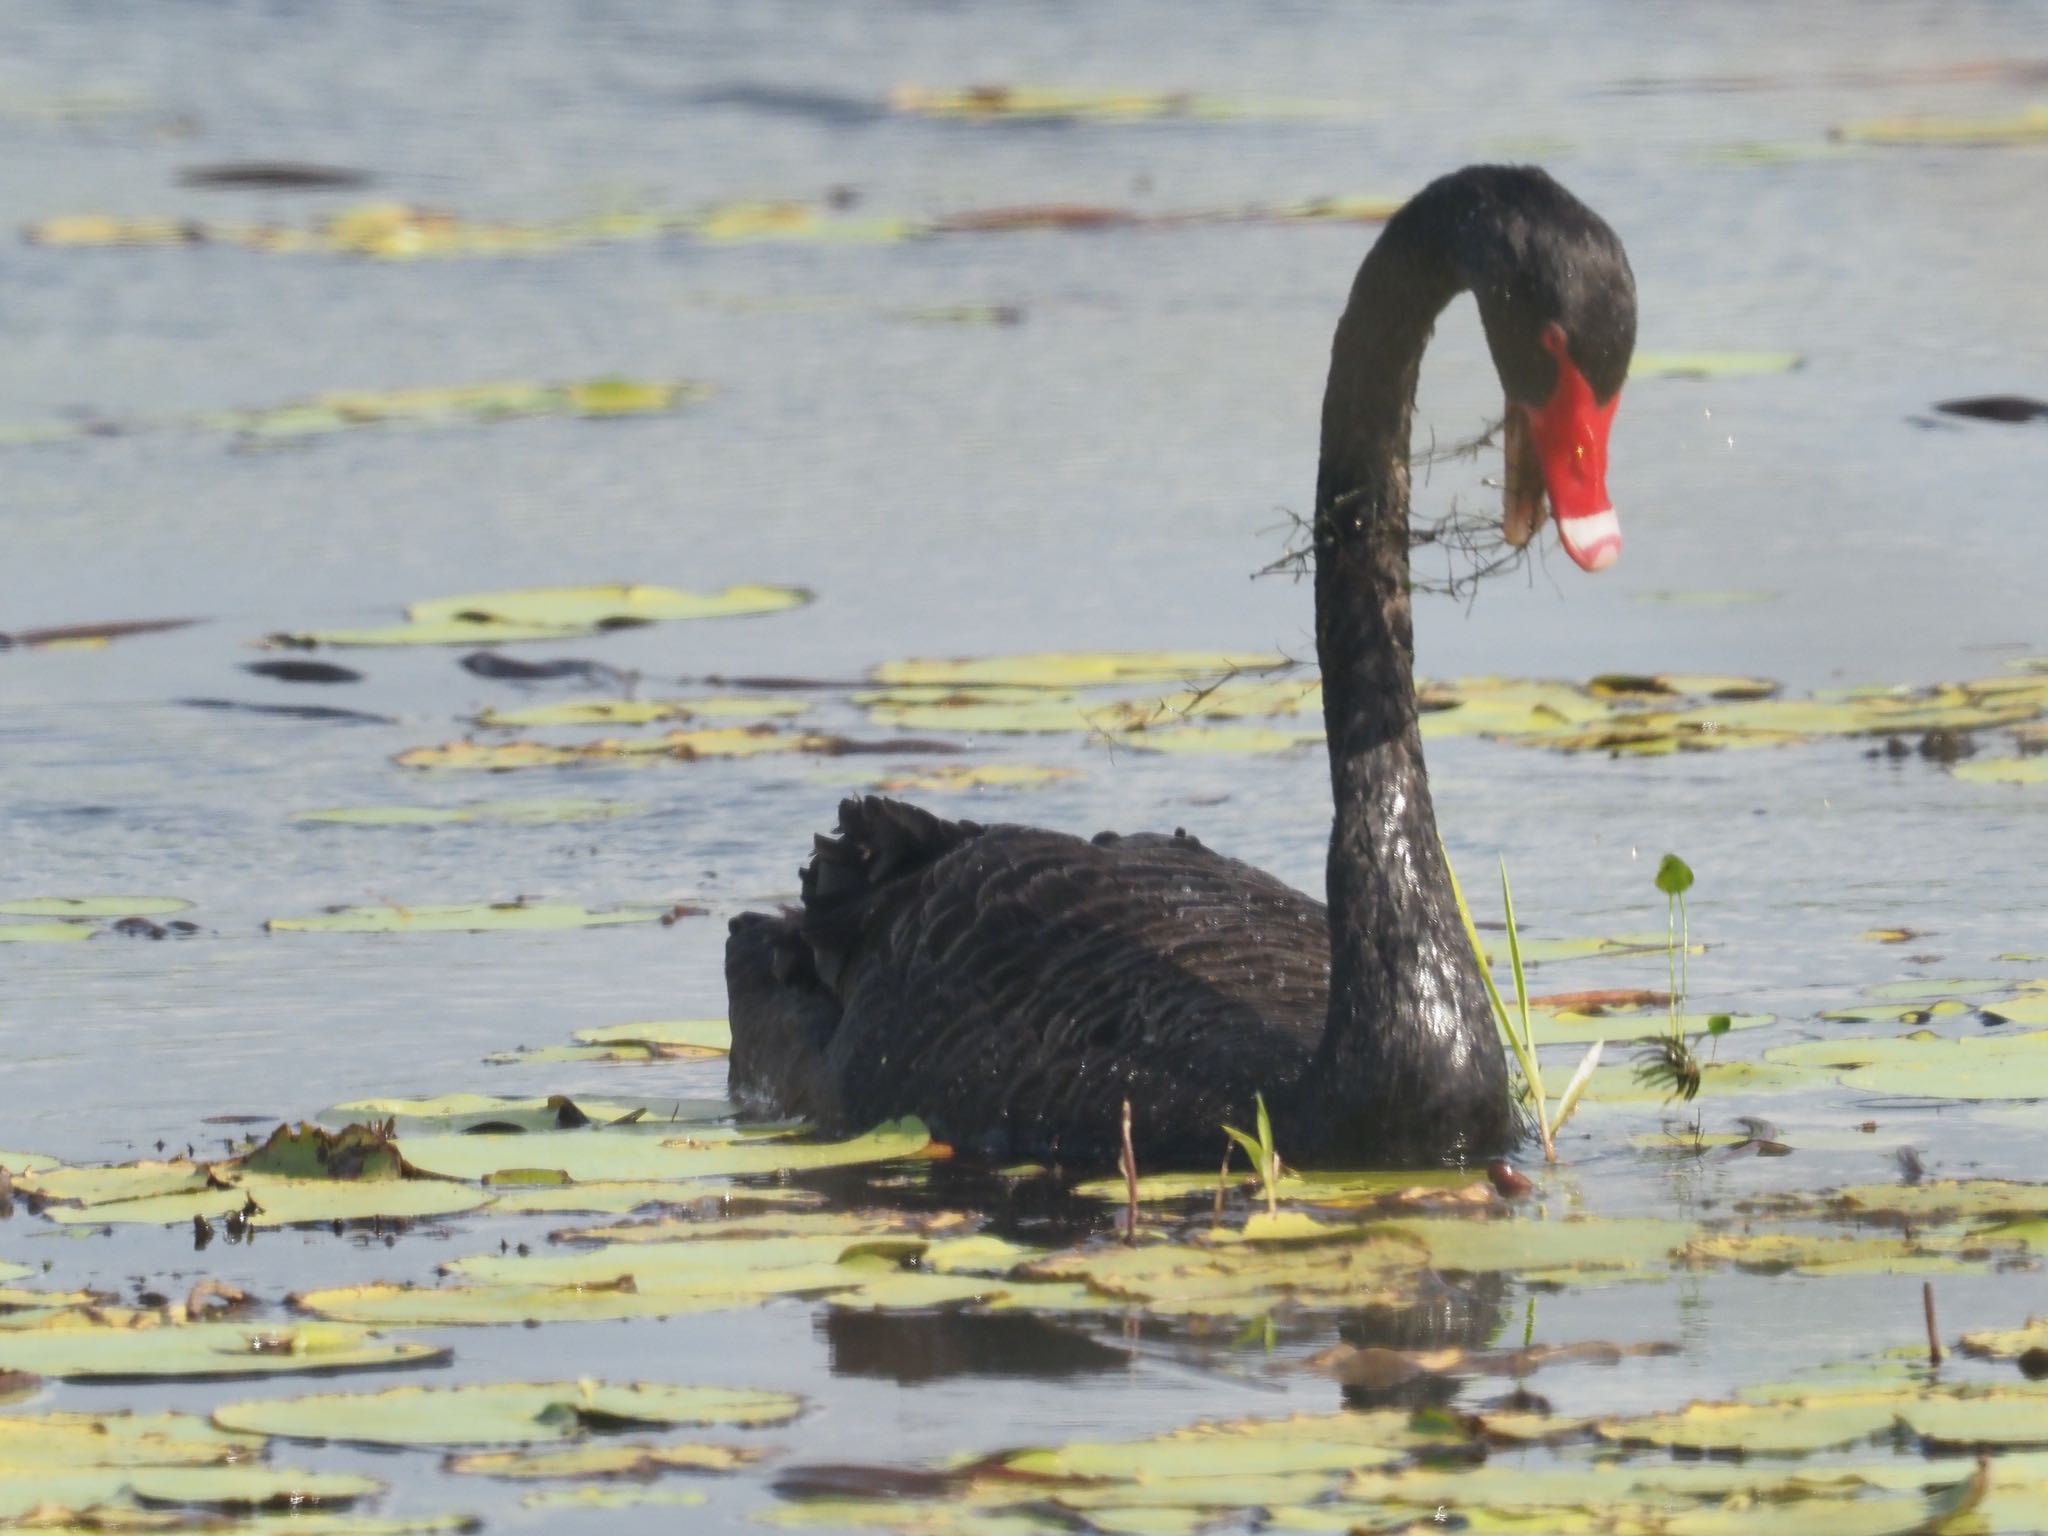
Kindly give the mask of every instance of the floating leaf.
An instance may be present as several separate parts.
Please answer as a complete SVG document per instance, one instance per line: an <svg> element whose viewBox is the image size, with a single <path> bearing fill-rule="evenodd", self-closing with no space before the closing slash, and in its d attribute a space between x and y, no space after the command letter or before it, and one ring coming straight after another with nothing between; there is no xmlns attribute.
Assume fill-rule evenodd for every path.
<svg viewBox="0 0 2048 1536"><path fill-rule="evenodd" d="M1247 100L1204 96L1185 91L1091 90L1032 86L980 85L953 88L904 84L891 89L886 100L892 113L972 123L998 121L1107 123L1170 120L1234 121L1263 119L1316 120L1355 117L1357 110L1343 103L1313 102L1292 97Z"/></svg>
<svg viewBox="0 0 2048 1536"><path fill-rule="evenodd" d="M561 1382L545 1384L481 1384L450 1387L401 1387L374 1394L337 1394L251 1400L217 1407L212 1420L222 1428L280 1437L390 1446L513 1446L579 1439L588 1434L629 1427L756 1426L787 1423L801 1413L802 1400L788 1393L719 1387Z"/></svg>
<svg viewBox="0 0 2048 1536"><path fill-rule="evenodd" d="M1671 1032L1672 1014L1652 1009L1531 1010L1533 1036L1537 1045L1584 1044L1605 1041L1649 1040ZM1708 1030L1711 1019L1727 1019L1727 1029L1742 1030L1767 1026L1775 1021L1773 1014L1713 1015L1687 1014L1680 1021L1681 1027L1689 1033Z"/></svg>
<svg viewBox="0 0 2048 1536"><path fill-rule="evenodd" d="M109 896L17 898L0 902L0 915L70 919L115 918L130 916L159 916L189 910L193 904L178 897Z"/></svg>
<svg viewBox="0 0 2048 1536"><path fill-rule="evenodd" d="M667 1021L646 1021L578 1030L572 1037L583 1044L600 1045L630 1044L647 1046L667 1055L679 1057L719 1055L729 1053L731 1046L731 1030L728 1020L720 1018Z"/></svg>
<svg viewBox="0 0 2048 1536"><path fill-rule="evenodd" d="M1627 1444L1651 1445L1687 1451L1775 1455L1800 1454L1849 1445L1887 1432L1906 1400L1895 1394L1883 1393L1767 1403L1696 1403L1678 1412L1602 1421L1596 1427L1602 1438Z"/></svg>
<svg viewBox="0 0 2048 1536"><path fill-rule="evenodd" d="M591 1485L565 1489L537 1491L521 1495L521 1508L532 1510L608 1510L638 1508L684 1508L702 1505L707 1497L703 1492L684 1488L604 1485Z"/></svg>
<svg viewBox="0 0 2048 1536"><path fill-rule="evenodd" d="M807 589L754 584L729 587L711 593L691 593L663 587L623 584L608 586L531 589L471 594L411 604L404 624L369 630L306 631L273 637L273 643L293 646L490 645L522 640L581 637L610 628L674 620L751 616L782 611L812 601Z"/></svg>
<svg viewBox="0 0 2048 1536"><path fill-rule="evenodd" d="M317 810L297 813L296 821L364 826L429 826L459 824L560 825L607 821L645 814L646 806L622 801L563 798L540 798L468 803L452 807L388 805Z"/></svg>
<svg viewBox="0 0 2048 1536"><path fill-rule="evenodd" d="M786 696L752 697L736 695L716 695L684 699L583 699L511 710L486 709L477 716L477 724L488 728L527 729L578 726L628 726L670 721L684 722L697 719L786 717L803 713L810 706L806 700Z"/></svg>
<svg viewBox="0 0 2048 1536"><path fill-rule="evenodd" d="M830 756L872 751L943 752L959 750L949 744L911 740L876 743L855 742L840 736L813 732L783 733L765 723L750 726L677 730L656 737L610 738L574 747L559 747L525 740L491 745L467 741L409 749L393 758L400 767L434 770L505 771L534 767L554 767L594 763L651 762L658 758L689 762L718 758L747 758L766 754L799 753Z"/></svg>
<svg viewBox="0 0 2048 1536"><path fill-rule="evenodd" d="M623 1121L647 1130L729 1119L734 1109L726 1099L619 1100L595 1097L516 1098L460 1093L429 1099L389 1098L351 1101L321 1112L320 1119L337 1124L393 1121L401 1136L447 1132L474 1132L481 1127L520 1132L550 1131L592 1124L614 1127Z"/></svg>
<svg viewBox="0 0 2048 1536"><path fill-rule="evenodd" d="M321 1321L274 1324L204 1321L175 1324L157 1322L148 1314L127 1314L115 1309L92 1308L0 1317L0 1368L29 1371L47 1378L79 1382L117 1383L156 1380L204 1381L291 1374L322 1374L442 1365L451 1358L450 1350L421 1343L389 1340L359 1328Z"/></svg>
<svg viewBox="0 0 2048 1536"><path fill-rule="evenodd" d="M574 1180L620 1182L665 1177L678 1179L785 1172L856 1165L916 1156L930 1145L929 1133L920 1121L905 1118L842 1142L820 1142L761 1138L741 1141L728 1127L692 1127L682 1139L632 1129L565 1131L506 1138L451 1135L408 1138L403 1145L409 1160L423 1170L461 1179L480 1179L507 1166L559 1168Z"/></svg>
<svg viewBox="0 0 2048 1536"><path fill-rule="evenodd" d="M1170 682L1232 672L1263 672L1289 665L1288 658L1276 654L1201 652L1047 652L977 658L917 659L880 664L871 673L877 682L892 687L909 685L966 688L1013 686L1068 689L1115 684Z"/></svg>
<svg viewBox="0 0 2048 1536"><path fill-rule="evenodd" d="M1716 1234L1694 1238L1683 1250L1680 1261L1696 1268L1723 1262L1752 1273L1821 1275L1959 1272L1973 1263L1988 1263L2011 1258L2016 1250L2011 1244L2002 1248L1978 1242L1968 1246L1950 1242L1913 1241L1900 1237L1859 1237L1789 1233L1751 1233L1747 1234Z"/></svg>
<svg viewBox="0 0 2048 1536"><path fill-rule="evenodd" d="M1952 777L1975 782L2018 784L2033 784L2048 781L2048 756L1979 758L1951 764L1948 770Z"/></svg>
<svg viewBox="0 0 2048 1536"><path fill-rule="evenodd" d="M964 792L991 789L1028 788L1078 777L1077 770L1017 763L987 763L972 765L945 764L887 775L876 781L874 787L887 794Z"/></svg>
<svg viewBox="0 0 2048 1536"><path fill-rule="evenodd" d="M1629 379L1636 380L1655 378L1708 379L1780 374L1794 371L1804 365L1804 357L1794 352L1721 351L1667 352L1637 351L1629 366Z"/></svg>
<svg viewBox="0 0 2048 1536"><path fill-rule="evenodd" d="M1852 120L1833 130L1835 137L1849 143L1895 146L2004 146L2048 141L2048 107L2036 106L2006 117L1923 116Z"/></svg>
<svg viewBox="0 0 2048 1536"><path fill-rule="evenodd" d="M359 934L376 933L523 932L552 931L657 921L666 908L627 908L593 911L576 905L522 900L495 904L345 907L310 916L268 919L264 927L270 932L341 933Z"/></svg>
<svg viewBox="0 0 2048 1536"><path fill-rule="evenodd" d="M642 1481L669 1471L712 1473L732 1471L758 1461L768 1453L759 1448L721 1444L687 1443L656 1444L607 1441L551 1450L481 1452L449 1457L444 1470L456 1473L522 1481L537 1480L613 1478Z"/></svg>
<svg viewBox="0 0 2048 1536"><path fill-rule="evenodd" d="M86 922L61 922L41 923L15 922L0 923L0 943L59 943L83 941L92 937L97 930Z"/></svg>

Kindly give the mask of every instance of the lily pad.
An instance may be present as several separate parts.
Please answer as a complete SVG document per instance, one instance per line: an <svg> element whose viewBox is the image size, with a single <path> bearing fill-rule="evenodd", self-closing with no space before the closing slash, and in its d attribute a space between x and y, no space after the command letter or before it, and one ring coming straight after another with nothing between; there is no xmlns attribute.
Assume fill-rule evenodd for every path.
<svg viewBox="0 0 2048 1536"><path fill-rule="evenodd" d="M1290 665L1288 658L1271 653L1161 652L1050 652L976 658L918 659L884 663L873 669L873 678L883 685L959 688L1002 686L1067 689L1116 684L1171 682L1232 673L1268 671Z"/></svg>
<svg viewBox="0 0 2048 1536"><path fill-rule="evenodd" d="M193 903L173 897L111 895L106 896L18 898L0 901L0 915L65 919L118 918L128 916L161 916L189 910Z"/></svg>
<svg viewBox="0 0 2048 1536"><path fill-rule="evenodd" d="M2034 784L2048 781L2048 756L1990 757L1973 759L1951 765L1949 771L1952 777L1975 782L2018 784Z"/></svg>
<svg viewBox="0 0 2048 1536"><path fill-rule="evenodd" d="M679 1057L712 1056L730 1053L731 1033L728 1020L718 1019L637 1022L579 1030L572 1037L585 1045L636 1044L655 1048L664 1054Z"/></svg>
<svg viewBox="0 0 2048 1536"><path fill-rule="evenodd" d="M449 1132L475 1133L479 1128L523 1132L572 1129L586 1125L615 1126L626 1123L660 1134L678 1134L672 1128L729 1119L734 1109L726 1099L623 1100L556 1095L543 1098L512 1098L473 1094L452 1094L430 1099L371 1099L352 1101L324 1110L319 1118L333 1124L394 1121L400 1136Z"/></svg>
<svg viewBox="0 0 2048 1536"><path fill-rule="evenodd" d="M2048 107L2036 106L2005 117L1916 116L1853 120L1836 127L1833 134L1844 142L1891 146L2004 146L2048 141Z"/></svg>
<svg viewBox="0 0 2048 1536"><path fill-rule="evenodd" d="M212 1420L222 1428L278 1437L389 1446L513 1446L579 1440L590 1434L637 1427L758 1426L788 1423L802 1411L802 1400L788 1393L719 1387L563 1382L542 1384L482 1384L451 1387L401 1387L374 1394L332 1394L235 1402L216 1409Z"/></svg>
<svg viewBox="0 0 2048 1536"><path fill-rule="evenodd" d="M564 825L606 821L641 815L646 809L645 805L611 800L559 798L536 798L472 803L450 807L389 805L324 809L297 813L295 821L363 826L420 826L497 824L520 825Z"/></svg>
<svg viewBox="0 0 2048 1536"><path fill-rule="evenodd" d="M79 1382L114 1383L159 1380L206 1381L270 1375L321 1374L437 1366L449 1362L450 1350L415 1342L389 1340L363 1329L327 1322L300 1322L270 1325L209 1321L139 1327L150 1319L94 1308L33 1315L24 1321L17 1313L0 1318L0 1368L29 1371L48 1378Z"/></svg>
<svg viewBox="0 0 2048 1536"><path fill-rule="evenodd" d="M694 1127L680 1139L627 1131L583 1130L533 1134L516 1138L445 1135L410 1138L403 1144L409 1160L422 1170L460 1179L480 1179L507 1166L558 1168L575 1181L629 1181L659 1178L679 1179L801 1171L885 1161L920 1155L931 1143L923 1123L907 1118L844 1141L826 1142L763 1138L741 1139L728 1128Z"/></svg>
<svg viewBox="0 0 2048 1536"><path fill-rule="evenodd" d="M82 941L91 938L97 930L90 923L82 922L57 921L40 923L20 922L0 923L0 943L61 943Z"/></svg>
<svg viewBox="0 0 2048 1536"><path fill-rule="evenodd" d="M1629 379L1636 380L1655 378L1707 379L1778 374L1796 371L1806 360L1796 352L1744 351L1703 351L1681 352L1637 351L1630 364Z"/></svg>
<svg viewBox="0 0 2048 1536"><path fill-rule="evenodd" d="M673 620L751 616L782 611L812 601L812 593L802 588L747 584L701 594L654 586L630 585L518 590L471 594L416 603L407 608L407 623L375 629L292 632L273 637L273 643L293 646L487 645L526 640L582 637L610 628Z"/></svg>
<svg viewBox="0 0 2048 1536"><path fill-rule="evenodd" d="M576 1445L566 1449L479 1452L449 1457L444 1469L454 1473L521 1481L567 1479L618 1479L642 1481L667 1472L712 1473L733 1471L756 1462L769 1453L758 1447L687 1442L660 1444L608 1441Z"/></svg>
<svg viewBox="0 0 2048 1536"><path fill-rule="evenodd" d="M1668 1011L1652 1009L1608 1010L1531 1010L1532 1035L1538 1045L1587 1044L1597 1041L1629 1041L1653 1039L1671 1032L1671 1016ZM1738 1030L1763 1027L1776 1021L1770 1014L1712 1015L1729 1019L1729 1029ZM1710 1015L1689 1013L1681 1018L1681 1028L1688 1034L1704 1033Z"/></svg>
<svg viewBox="0 0 2048 1536"><path fill-rule="evenodd" d="M1717 1451L1761 1455L1798 1455L1850 1445L1888 1432L1908 1399L1897 1394L1882 1393L1766 1403L1696 1403L1678 1412L1605 1420L1595 1427L1602 1438L1629 1445L1650 1445L1695 1452Z"/></svg>
<svg viewBox="0 0 2048 1536"><path fill-rule="evenodd" d="M970 792L979 790L1030 788L1079 777L1077 770L1020 763L986 763L971 765L944 764L888 774L874 781L874 787L886 794Z"/></svg>
<svg viewBox="0 0 2048 1536"><path fill-rule="evenodd" d="M475 718L478 725L489 728L522 729L580 726L627 726L721 718L757 719L792 716L805 712L810 706L806 700L785 695L754 697L734 695L712 695L685 699L584 699L510 710L486 709Z"/></svg>
<svg viewBox="0 0 2048 1536"><path fill-rule="evenodd" d="M592 910L573 904L521 900L508 902L443 905L345 907L310 916L268 919L265 930L279 932L368 934L373 933L525 932L552 931L657 921L666 909L649 907Z"/></svg>

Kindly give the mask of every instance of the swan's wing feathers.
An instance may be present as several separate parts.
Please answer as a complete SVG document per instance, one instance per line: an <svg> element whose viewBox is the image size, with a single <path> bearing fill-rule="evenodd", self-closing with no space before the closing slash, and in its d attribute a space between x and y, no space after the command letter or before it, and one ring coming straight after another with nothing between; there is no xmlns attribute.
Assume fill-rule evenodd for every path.
<svg viewBox="0 0 2048 1536"><path fill-rule="evenodd" d="M1327 1008L1328 937L1323 908L1273 878L1178 835L1088 840L1026 828L997 825L957 839L948 851L869 894L857 943L842 950L834 984L844 1011L829 1052L850 1104L883 1104L903 1114L945 1105L941 1134L995 1154L1045 1150L1060 1126L1068 1128L1063 1154L1087 1155L1071 1129L1085 1124L1113 1138L1121 1098L1130 1096L1138 1114L1205 1128L1248 1109L1253 1091L1276 1089L1302 1072Z"/></svg>
<svg viewBox="0 0 2048 1536"><path fill-rule="evenodd" d="M836 985L850 954L860 945L877 902L888 902L891 886L913 878L958 847L980 836L984 830L977 822L948 820L905 802L872 796L842 800L837 837L817 836L811 861L801 872L802 906L801 931L813 954L816 972L828 986Z"/></svg>

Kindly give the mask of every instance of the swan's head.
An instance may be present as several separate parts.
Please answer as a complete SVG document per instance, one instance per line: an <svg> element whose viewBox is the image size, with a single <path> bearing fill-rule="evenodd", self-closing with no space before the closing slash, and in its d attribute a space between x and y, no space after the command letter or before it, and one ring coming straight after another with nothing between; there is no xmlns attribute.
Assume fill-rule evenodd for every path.
<svg viewBox="0 0 2048 1536"><path fill-rule="evenodd" d="M1554 517L1564 549L1583 570L1600 571L1614 563L1620 552L1620 529L1606 485L1609 432L1633 351L1636 315L1633 277L1618 239L1599 217L1556 187L1566 206L1524 229L1514 270L1488 303L1481 294L1489 341L1506 394L1505 535L1514 547L1526 546L1548 515Z"/></svg>

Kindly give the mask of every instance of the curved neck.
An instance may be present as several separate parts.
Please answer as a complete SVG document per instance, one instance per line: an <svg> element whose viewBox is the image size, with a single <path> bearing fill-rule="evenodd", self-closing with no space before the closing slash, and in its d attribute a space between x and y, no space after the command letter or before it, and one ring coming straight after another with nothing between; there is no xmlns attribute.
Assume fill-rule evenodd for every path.
<svg viewBox="0 0 2048 1536"><path fill-rule="evenodd" d="M1325 400L1315 519L1316 621L1335 812L1327 872L1332 954L1330 1015L1318 1053L1311 1110L1322 1154L1415 1162L1495 1155L1513 1136L1502 1049L1445 869L1424 762L1415 701L1408 548L1409 430L1421 358L1438 312L1479 275L1460 248L1475 223L1448 177L1421 195L1390 222L1361 268L1336 338Z"/></svg>

